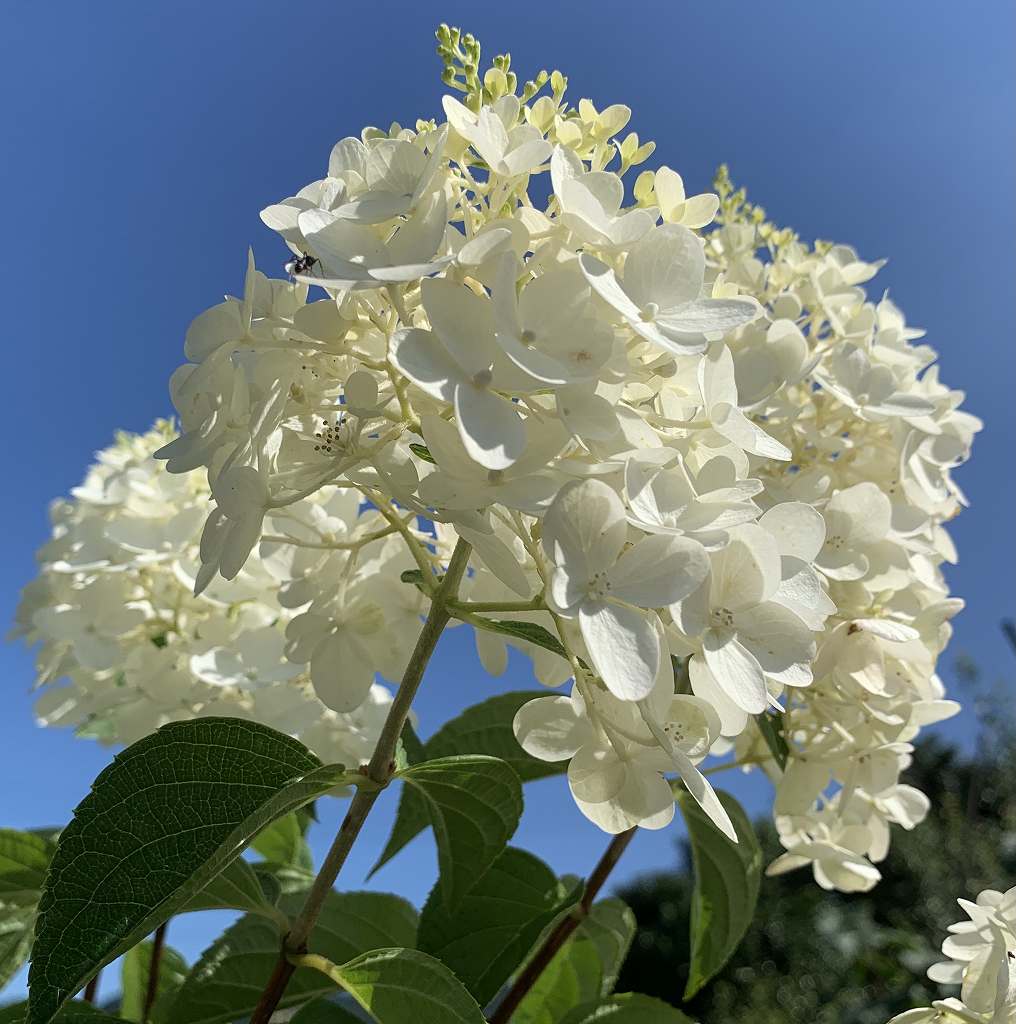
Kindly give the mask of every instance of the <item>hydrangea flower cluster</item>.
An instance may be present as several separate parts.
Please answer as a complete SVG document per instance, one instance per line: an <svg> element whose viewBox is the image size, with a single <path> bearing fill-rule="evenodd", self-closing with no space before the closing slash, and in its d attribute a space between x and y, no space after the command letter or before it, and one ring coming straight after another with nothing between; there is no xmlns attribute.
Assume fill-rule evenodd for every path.
<svg viewBox="0 0 1016 1024"><path fill-rule="evenodd" d="M354 765L369 759L392 695L374 680L374 666L386 666L394 675L409 655L407 621L417 615L421 601L399 583L399 571L407 566L405 548L378 514L360 510L356 492L339 489L294 503L277 525L284 538L261 540L261 557L251 558L231 582L217 581L196 598L192 590L201 564L197 545L210 493L200 474L171 475L151 455L174 437L170 424L161 423L142 436L121 433L113 446L99 453L82 484L52 506L53 537L39 553L40 574L23 592L16 631L38 646L36 715L44 725L69 725L104 742L129 744L173 720L209 714L254 719L298 736L323 758ZM312 679L305 654L318 582L345 586L346 630L336 622L323 642L339 650L345 680L360 670L356 706L335 711L328 705L329 676ZM327 576L318 571L327 560Z"/></svg>
<svg viewBox="0 0 1016 1024"><path fill-rule="evenodd" d="M624 181L654 150L627 129L627 106L569 105L559 72L520 86L502 57L480 82L471 67L461 83L452 60L445 81L466 94L443 99L443 118L342 139L331 151L324 175L261 212L293 253L282 275L271 279L249 262L243 294L202 313L190 327L171 391L182 432L157 452L173 474L205 469L213 505L201 532L195 592L216 595L223 579L273 572L288 620L283 657L308 668L316 696L336 713L358 707L374 667L386 674L458 539L471 545L469 577L452 614L475 625L482 663L495 675L505 669L507 644L530 654L539 681L571 690L527 703L515 721L517 739L532 756L568 763L568 784L580 810L607 832L666 826L675 812L670 778L677 776L730 837L734 829L699 765L708 754L768 771L776 786L776 818L786 849L771 871L810 865L821 886L849 891L874 885L893 823L910 829L927 813L927 798L899 780L919 728L955 713L934 670L961 601L950 597L940 566L956 557L943 525L965 502L950 473L967 458L978 423L938 379L934 354L887 296L872 300L863 287L880 269L845 246L805 242L773 224L719 173L716 194L687 195L681 175L665 166ZM352 559L331 538L383 533L394 531ZM396 545L418 568L403 581L385 571ZM432 522L435 535L421 535L416 517Z"/></svg>
<svg viewBox="0 0 1016 1024"><path fill-rule="evenodd" d="M910 1010L895 1016L889 1024L1012 1024L1016 1019L1016 888L1004 892L985 890L978 895L975 902L962 899L957 900L969 918L949 927L950 936L943 942L942 951L949 960L934 965L927 971L930 980L943 984L961 986L961 996L934 1001L932 1006Z"/></svg>

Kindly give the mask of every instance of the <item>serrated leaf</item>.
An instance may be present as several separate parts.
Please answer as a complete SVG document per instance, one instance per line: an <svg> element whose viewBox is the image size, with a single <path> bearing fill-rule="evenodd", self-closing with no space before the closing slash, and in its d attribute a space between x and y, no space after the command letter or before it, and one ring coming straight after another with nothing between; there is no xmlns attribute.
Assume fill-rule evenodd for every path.
<svg viewBox="0 0 1016 1024"><path fill-rule="evenodd" d="M0 904L9 905L36 906L52 856L56 848L55 841L43 834L11 829L0 829Z"/></svg>
<svg viewBox="0 0 1016 1024"><path fill-rule="evenodd" d="M273 822L258 835L251 844L252 849L267 861L295 865L306 870L313 869L313 859L305 837L305 829L296 813L291 813Z"/></svg>
<svg viewBox="0 0 1016 1024"><path fill-rule="evenodd" d="M178 913L207 910L230 909L259 913L278 922L285 928L288 924L267 894L252 866L242 859L237 857L179 909Z"/></svg>
<svg viewBox="0 0 1016 1024"><path fill-rule="evenodd" d="M559 639L544 627L536 623L520 620L497 620L473 614L468 621L476 627L528 642L553 652L563 658L568 656Z"/></svg>
<svg viewBox="0 0 1016 1024"><path fill-rule="evenodd" d="M18 906L0 906L0 990L2 990L27 961L32 943L35 908Z"/></svg>
<svg viewBox="0 0 1016 1024"><path fill-rule="evenodd" d="M577 1007L570 1012L561 1020L559 1024L693 1024L690 1018L672 1006L656 998L636 993L628 993L613 996L606 1000Z"/></svg>
<svg viewBox="0 0 1016 1024"><path fill-rule="evenodd" d="M438 958L452 970L481 1005L487 1004L519 965L547 925L581 897L581 887L577 887L563 897L558 879L546 864L528 852L508 846L452 913L447 911L438 886L434 887L421 913L418 945L421 950Z"/></svg>
<svg viewBox="0 0 1016 1024"><path fill-rule="evenodd" d="M124 955L121 965L121 998L119 1013L126 1021L142 1022L147 994L154 947L153 942L147 941L138 944ZM156 998L150 1018L153 1024L170 1024L167 1009L188 972L188 964L176 950L164 945L159 958Z"/></svg>
<svg viewBox="0 0 1016 1024"><path fill-rule="evenodd" d="M785 769L789 753L788 745L783 734L784 718L782 714L778 715L764 712L753 717L773 757L781 771Z"/></svg>
<svg viewBox="0 0 1016 1024"><path fill-rule="evenodd" d="M291 1019L289 1024L363 1024L363 1017L354 1014L349 1010L334 1002L324 999L317 999L302 1007Z"/></svg>
<svg viewBox="0 0 1016 1024"><path fill-rule="evenodd" d="M121 1018L108 1015L83 1002L76 1002L65 1005L55 1018L56 1024L131 1024ZM28 1003L24 1002L0 1009L0 1024L24 1024L27 1019Z"/></svg>
<svg viewBox="0 0 1016 1024"><path fill-rule="evenodd" d="M739 841L736 845L722 833L688 793L679 791L677 799L685 818L691 845L695 880L692 901L690 925L691 963L683 999L689 999L722 969L743 937L753 918L762 870L762 852L750 822L737 801L721 790L718 795L734 826Z"/></svg>
<svg viewBox="0 0 1016 1024"><path fill-rule="evenodd" d="M410 443L409 447L411 451L424 461L436 465L436 461L426 446L419 443Z"/></svg>
<svg viewBox="0 0 1016 1024"><path fill-rule="evenodd" d="M430 760L410 767L397 774L407 788L411 786L420 799L409 803L418 818L407 819L401 806L392 835L378 862L372 870L376 870L420 830L419 821L432 825L437 845L442 897L449 909L454 908L500 854L517 827L523 805L521 784L515 771L501 759L483 755L465 755Z"/></svg>
<svg viewBox="0 0 1016 1024"><path fill-rule="evenodd" d="M234 859L257 832L273 820L348 780L341 767L326 767L298 741L260 724L234 719L210 718L171 723L123 751L99 776L59 839L41 898L29 985L29 1024L44 1024L99 968L133 946L184 905Z"/></svg>
<svg viewBox="0 0 1016 1024"><path fill-rule="evenodd" d="M409 757L409 764L455 755L482 754L499 758L509 764L523 782L560 774L566 769L566 762L552 763L540 761L525 753L515 738L512 723L519 708L530 700L547 695L544 691L517 691L495 696L469 708L447 723ZM429 824L429 818L419 793L414 788L406 786L402 790L395 822L391 836L381 856L370 871L375 872L396 854Z"/></svg>
<svg viewBox="0 0 1016 1024"><path fill-rule="evenodd" d="M249 914L230 927L204 952L184 982L172 1007L172 1024L230 1024L251 1014L279 955L280 941L278 930L264 920ZM379 947L416 945L417 913L407 901L391 894L367 892L333 893L328 895L309 942L310 951L340 963ZM320 972L300 967L291 979L279 1007L289 1007L334 992L334 984ZM282 898L282 910L295 915L303 904L304 893Z"/></svg>
<svg viewBox="0 0 1016 1024"><path fill-rule="evenodd" d="M439 961L414 949L393 948L373 950L342 966L331 965L330 976L366 1010L378 1024L486 1024L485 1017L476 1002L451 971Z"/></svg>
<svg viewBox="0 0 1016 1024"><path fill-rule="evenodd" d="M610 995L636 930L635 918L630 909L619 899L611 898L597 902L573 934L552 959L520 1004L512 1018L512 1024L558 1024L562 1016L578 1006L604 999Z"/></svg>

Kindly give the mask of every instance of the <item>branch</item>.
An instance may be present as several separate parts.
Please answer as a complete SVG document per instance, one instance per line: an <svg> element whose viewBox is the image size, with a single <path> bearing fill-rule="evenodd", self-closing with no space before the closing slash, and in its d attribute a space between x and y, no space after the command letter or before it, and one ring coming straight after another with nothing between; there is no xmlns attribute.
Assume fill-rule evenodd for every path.
<svg viewBox="0 0 1016 1024"><path fill-rule="evenodd" d="M579 904L563 917L547 936L542 945L521 972L489 1020L489 1024L507 1024L521 1002L564 944L591 910L596 897L636 832L636 827L613 837L607 848L587 880L582 899Z"/></svg>
<svg viewBox="0 0 1016 1024"><path fill-rule="evenodd" d="M159 925L154 934L149 970L141 1020L144 1024L148 1022L158 994L159 974L168 921Z"/></svg>
<svg viewBox="0 0 1016 1024"><path fill-rule="evenodd" d="M433 597L429 612L402 680L383 726L365 775L378 786L358 788L350 803L342 824L300 911L285 939L273 971L249 1024L267 1024L282 998L295 968L287 957L305 953L307 941L327 897L374 803L393 775L395 750L425 670L439 638L451 617L449 605L454 598L467 566L471 546L460 537L452 554L447 571Z"/></svg>
<svg viewBox="0 0 1016 1024"><path fill-rule="evenodd" d="M86 986L83 993L83 1000L87 1003L94 1004L97 993L101 972L101 968L89 981Z"/></svg>

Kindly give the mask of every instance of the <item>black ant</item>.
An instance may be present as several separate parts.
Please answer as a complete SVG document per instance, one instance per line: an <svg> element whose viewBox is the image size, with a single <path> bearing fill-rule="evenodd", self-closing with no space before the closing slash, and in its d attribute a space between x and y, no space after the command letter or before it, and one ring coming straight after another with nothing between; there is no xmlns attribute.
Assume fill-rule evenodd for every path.
<svg viewBox="0 0 1016 1024"><path fill-rule="evenodd" d="M307 254L302 254L297 258L286 263L284 269L291 277L300 274L306 274L319 262L317 258Z"/></svg>

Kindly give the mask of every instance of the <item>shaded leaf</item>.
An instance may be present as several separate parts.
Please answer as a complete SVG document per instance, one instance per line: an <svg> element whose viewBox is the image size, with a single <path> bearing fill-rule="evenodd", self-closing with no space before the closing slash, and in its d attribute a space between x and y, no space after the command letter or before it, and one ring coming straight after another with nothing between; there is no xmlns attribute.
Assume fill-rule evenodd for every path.
<svg viewBox="0 0 1016 1024"><path fill-rule="evenodd" d="M410 443L409 449L421 459L431 464L437 464L429 450L425 445L418 443Z"/></svg>
<svg viewBox="0 0 1016 1024"><path fill-rule="evenodd" d="M471 614L469 622L478 628L497 633L513 638L523 640L550 651L565 659L567 654L558 638L544 627L536 623L520 620L497 620Z"/></svg>
<svg viewBox="0 0 1016 1024"><path fill-rule="evenodd" d="M56 1024L130 1024L121 1018L108 1015L83 1002L75 1002L66 1005L55 1018ZM0 1024L23 1024L27 1020L28 1002L23 1002L0 1009Z"/></svg>
<svg viewBox="0 0 1016 1024"><path fill-rule="evenodd" d="M453 908L486 871L504 848L517 827L522 809L521 783L513 769L503 760L483 755L443 757L412 766L397 774L407 788L412 788L420 799L410 803L414 817L409 820L404 813L398 815L392 835L373 871L384 863L419 831L418 822L422 820L433 827L437 845L442 897L447 907Z"/></svg>
<svg viewBox="0 0 1016 1024"><path fill-rule="evenodd" d="M300 742L257 723L232 719L210 718L171 723L120 753L99 776L59 839L40 903L30 978L29 1024L44 1024L98 969L131 947L184 905L235 858L254 834L275 818L349 780L340 767L325 768Z"/></svg>
<svg viewBox="0 0 1016 1024"><path fill-rule="evenodd" d="M251 864L253 871L266 895L266 899L272 899L278 904L278 897L304 891L312 884L315 876L314 872L289 864L279 864L267 861L258 861Z"/></svg>
<svg viewBox="0 0 1016 1024"><path fill-rule="evenodd" d="M762 870L762 852L751 824L737 801L726 792L717 793L734 826L740 842L734 844L722 833L688 793L679 791L676 797L684 815L690 839L695 880L690 923L691 960L684 998L689 999L722 969L743 937L753 918Z"/></svg>
<svg viewBox="0 0 1016 1024"><path fill-rule="evenodd" d="M288 923L282 917L250 864L238 857L230 863L182 906L178 913L206 910L233 909L259 913L288 927Z"/></svg>
<svg viewBox="0 0 1016 1024"><path fill-rule="evenodd" d="M230 927L204 952L184 982L172 1007L172 1024L224 1024L246 1018L252 1012L279 955L280 932L267 921L249 914ZM333 893L328 895L309 943L310 950L334 962L344 962L374 948L416 945L417 913L407 901L390 894L369 892ZM280 1006L289 1007L335 991L334 983L318 971L300 967L293 975ZM303 904L303 893L283 898L282 909L295 915Z"/></svg>
<svg viewBox="0 0 1016 1024"><path fill-rule="evenodd" d="M785 769L790 750L783 734L784 716L764 712L753 717L763 738L781 771Z"/></svg>
<svg viewBox="0 0 1016 1024"><path fill-rule="evenodd" d="M149 940L135 946L124 955L121 965L121 999L119 1014L127 1021L142 1022L150 974L154 944ZM176 950L164 945L160 955L158 971L157 994L150 1019L155 1024L170 1024L167 1010L188 971L188 964Z"/></svg>
<svg viewBox="0 0 1016 1024"><path fill-rule="evenodd" d="M415 748L409 759L409 765L453 755L482 754L499 758L509 764L523 782L560 774L566 769L566 762L554 764L540 761L525 753L515 739L512 723L517 710L531 699L547 695L544 691L517 691L492 697L467 709L461 714L448 722L420 748ZM375 872L427 827L430 819L420 794L412 787L403 786L396 818L389 841L371 872Z"/></svg>
<svg viewBox="0 0 1016 1024"><path fill-rule="evenodd" d="M56 844L55 841L43 834L11 829L0 829L0 903L7 905L14 904L36 906Z"/></svg>
<svg viewBox="0 0 1016 1024"><path fill-rule="evenodd" d="M34 907L8 906L0 905L0 990L2 990L27 961L32 943L35 911Z"/></svg>
<svg viewBox="0 0 1016 1024"><path fill-rule="evenodd" d="M636 993L628 993L613 996L603 1001L583 1005L572 1010L561 1020L559 1024L693 1024L690 1018L672 1006L656 998Z"/></svg>
<svg viewBox="0 0 1016 1024"><path fill-rule="evenodd" d="M541 860L523 850L507 847L453 913L449 913L440 894L440 885L435 887L421 913L419 935L419 948L443 961L457 976L481 1005L486 1005L497 993L533 946L546 926L581 896L581 885L564 894L555 874Z"/></svg>
<svg viewBox="0 0 1016 1024"><path fill-rule="evenodd" d="M561 1017L576 1007L603 999L610 995L636 930L635 916L621 900L613 898L595 902L589 914L553 958L522 1001L512 1018L512 1024L559 1024Z"/></svg>
<svg viewBox="0 0 1016 1024"><path fill-rule="evenodd" d="M341 966L332 964L329 974L338 985L351 995L380 1024L486 1024L486 1019L477 1003L451 971L439 961L417 950L393 948L373 950Z"/></svg>
<svg viewBox="0 0 1016 1024"><path fill-rule="evenodd" d="M324 999L317 999L301 1007L288 1024L363 1024L363 1018L354 1014L349 1010L335 1002Z"/></svg>
<svg viewBox="0 0 1016 1024"><path fill-rule="evenodd" d="M258 835L251 844L252 849L268 861L285 864L291 864L309 870L313 868L313 861L310 850L305 838L306 828L296 813L291 813L273 822Z"/></svg>

